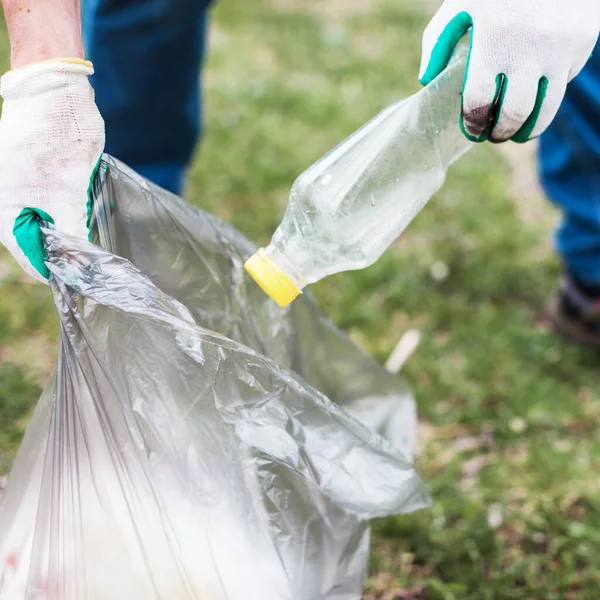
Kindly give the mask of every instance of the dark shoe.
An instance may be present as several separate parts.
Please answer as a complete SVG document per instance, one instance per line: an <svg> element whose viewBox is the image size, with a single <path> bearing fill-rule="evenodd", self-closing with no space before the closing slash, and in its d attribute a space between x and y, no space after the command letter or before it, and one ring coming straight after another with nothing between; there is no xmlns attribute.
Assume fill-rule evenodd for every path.
<svg viewBox="0 0 600 600"><path fill-rule="evenodd" d="M600 347L600 290L594 291L588 288L584 289L570 278L565 277L558 292L552 302L547 312L548 319L556 331L581 344L595 345Z"/></svg>

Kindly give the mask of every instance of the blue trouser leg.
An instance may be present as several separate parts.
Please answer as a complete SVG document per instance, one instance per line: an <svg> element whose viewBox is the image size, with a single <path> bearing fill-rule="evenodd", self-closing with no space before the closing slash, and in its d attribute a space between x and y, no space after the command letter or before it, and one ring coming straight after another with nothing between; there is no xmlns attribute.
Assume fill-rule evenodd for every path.
<svg viewBox="0 0 600 600"><path fill-rule="evenodd" d="M562 223L556 235L556 245L565 267L574 278L587 286L600 286L600 42L584 70L569 84L565 98L556 118L540 139L539 164L542 184L548 196L562 211Z"/></svg>
<svg viewBox="0 0 600 600"><path fill-rule="evenodd" d="M209 0L83 0L83 22L87 56L94 64L95 72L92 81L96 94L96 100L106 124L106 151L124 162L150 180L176 193L181 193L186 169L200 134L201 121L200 114L200 72L204 54Z"/></svg>

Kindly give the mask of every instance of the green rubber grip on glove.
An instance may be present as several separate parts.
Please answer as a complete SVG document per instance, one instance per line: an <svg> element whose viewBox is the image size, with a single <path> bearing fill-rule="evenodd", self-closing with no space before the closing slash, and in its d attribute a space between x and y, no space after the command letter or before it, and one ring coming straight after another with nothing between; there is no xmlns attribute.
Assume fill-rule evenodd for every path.
<svg viewBox="0 0 600 600"><path fill-rule="evenodd" d="M463 94L467 82L473 39L473 21L470 14L464 11L457 14L445 27L432 51L429 62L423 75L419 81L422 85L427 85L447 67L453 52L460 39L471 29L470 48L465 70L465 77L463 85ZM467 132L464 124L462 111L459 122L461 129L466 138L473 142L486 142L498 121L504 100L508 83L508 79L505 74L501 73L496 76L496 91L493 101L493 116L486 131L479 137L474 137ZM524 143L530 140L532 132L538 120L548 88L548 80L545 76L538 81L538 92L533 110L522 126L510 139L518 143Z"/></svg>
<svg viewBox="0 0 600 600"><path fill-rule="evenodd" d="M13 228L13 233L19 246L27 258L36 270L47 280L50 276L50 272L45 263L46 256L45 249L45 238L40 227L40 223L45 222L54 224L53 218L43 210L28 207L23 209L15 221Z"/></svg>
<svg viewBox="0 0 600 600"><path fill-rule="evenodd" d="M32 265L45 279L49 279L51 273L46 265L45 238L39 225L44 222L55 224L54 219L47 213L41 209L25 207L14 221L13 232L18 245ZM91 174L87 192L87 207L88 217L86 222L89 231L93 206L93 191L94 181L102 160L102 156L100 156Z"/></svg>

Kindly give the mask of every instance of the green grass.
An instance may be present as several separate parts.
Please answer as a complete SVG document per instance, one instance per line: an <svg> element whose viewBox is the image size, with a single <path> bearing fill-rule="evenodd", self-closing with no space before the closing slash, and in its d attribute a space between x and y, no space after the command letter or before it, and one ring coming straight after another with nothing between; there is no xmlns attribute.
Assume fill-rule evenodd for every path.
<svg viewBox="0 0 600 600"><path fill-rule="evenodd" d="M534 206L534 218L522 219L528 198L513 198L510 170L494 147L479 147L453 168L447 184L387 254L369 270L335 276L314 288L322 304L362 347L384 360L405 328L420 328L424 341L403 372L418 396L424 444L417 463L433 494L433 508L410 516L376 522L368 599L414 598L431 600L544 599L594 599L600 586L600 529L599 354L569 345L537 324L536 315L557 283L558 263L551 250L549 225L555 217L549 205ZM214 14L210 56L206 72L206 137L191 172L188 200L230 221L255 240L265 243L281 218L290 184L302 170L391 101L417 90L420 35L428 17L417 2L364 0L221 0ZM57 326L48 296L12 270L0 283L0 420L0 451L13 449L27 413L42 383L52 366Z"/></svg>

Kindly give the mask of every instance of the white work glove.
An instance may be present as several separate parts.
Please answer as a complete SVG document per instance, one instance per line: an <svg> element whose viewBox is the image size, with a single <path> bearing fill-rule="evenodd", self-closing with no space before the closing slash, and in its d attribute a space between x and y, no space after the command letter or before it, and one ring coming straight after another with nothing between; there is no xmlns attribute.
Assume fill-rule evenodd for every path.
<svg viewBox="0 0 600 600"><path fill-rule="evenodd" d="M445 68L458 40L471 28L471 48L463 91L461 125L466 136L473 141L501 142L510 139L523 142L542 133L555 117L564 95L567 83L579 73L590 56L598 37L600 26L600 0L446 0L424 32L422 59L419 80L426 85Z"/></svg>
<svg viewBox="0 0 600 600"><path fill-rule="evenodd" d="M53 221L57 230L80 237L88 238L88 190L104 147L104 122L95 104L94 93L87 77L94 72L91 63L78 59L58 59L34 63L9 72L0 79L0 92L4 100L0 122L0 240L15 257L26 272L42 282L46 282L49 272L44 262L44 241L39 226L40 219Z"/></svg>

